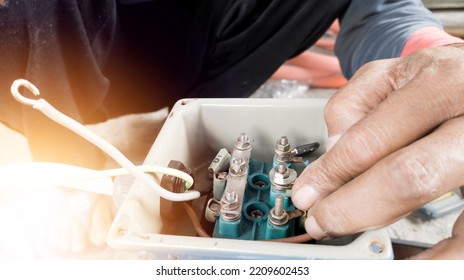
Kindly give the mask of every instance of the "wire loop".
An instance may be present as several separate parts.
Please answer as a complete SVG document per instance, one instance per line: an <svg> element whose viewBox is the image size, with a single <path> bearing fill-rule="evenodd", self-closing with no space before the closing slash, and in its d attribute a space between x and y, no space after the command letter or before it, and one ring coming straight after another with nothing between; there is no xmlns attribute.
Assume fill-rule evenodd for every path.
<svg viewBox="0 0 464 280"><path fill-rule="evenodd" d="M183 201L192 200L200 197L200 193L197 191L189 191L181 193L174 193L167 190L155 182L154 179L140 170L125 156L115 147L110 143L80 123L59 111L42 98L37 100L24 97L19 92L19 88L22 86L27 88L36 96L40 94L38 89L33 84L26 80L22 79L19 79L14 81L11 87L11 92L13 96L18 102L29 105L38 110L55 122L69 129L82 137L99 148L126 169L144 185L151 188L160 196L168 200L175 201ZM186 188L190 188L191 184L187 183Z"/></svg>
<svg viewBox="0 0 464 280"><path fill-rule="evenodd" d="M39 100L24 97L19 91L19 87L24 87L28 89L33 95L38 96L40 95L40 92L38 88L33 84L27 80L23 79L17 79L19 80L15 80L11 86L11 92L14 98L19 102L23 104L28 105L33 107L37 104L38 104Z"/></svg>

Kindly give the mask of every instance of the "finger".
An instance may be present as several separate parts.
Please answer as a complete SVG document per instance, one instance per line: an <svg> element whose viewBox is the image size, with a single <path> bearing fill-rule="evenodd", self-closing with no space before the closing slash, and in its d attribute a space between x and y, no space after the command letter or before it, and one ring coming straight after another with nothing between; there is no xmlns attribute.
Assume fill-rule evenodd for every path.
<svg viewBox="0 0 464 280"><path fill-rule="evenodd" d="M328 129L328 148L333 145L346 130L365 117L385 99L393 89L392 84L386 78L394 61L390 60L383 60L370 63L362 67L349 82L330 99L325 110L325 119ZM332 176L332 171L336 170L340 167L330 165L332 162L347 161L343 158L336 158L328 152L304 170L294 184L292 198L293 202L297 208L305 210L309 209L319 198L325 196L342 185L344 181Z"/></svg>
<svg viewBox="0 0 464 280"><path fill-rule="evenodd" d="M403 147L424 136L441 123L456 116L463 114L464 108L461 104L464 100L464 94L455 94L464 88L464 79L440 79L436 82L432 82L440 75L439 70L446 71L445 66L449 64L449 60L435 62L440 66L434 66L430 69L424 69L420 71L406 84L398 79L388 82L393 89L398 88L386 97L381 94L385 92L386 85L373 89L374 96L385 99L380 103L375 101L371 98L367 98L365 102L345 102L352 105L347 111L348 115L334 113L336 117L329 117L327 121L330 135L347 129L340 138L335 146L306 169L294 184L295 205L299 208L304 210L308 209L319 199L326 196L363 172L387 155ZM453 69L464 75L464 65ZM353 108L353 104L362 104L362 108ZM336 119L339 119L341 124L337 124ZM348 95L352 100L354 95ZM377 106L371 110L370 106ZM359 77L360 82L365 81ZM401 72L406 70L396 70Z"/></svg>
<svg viewBox="0 0 464 280"><path fill-rule="evenodd" d="M391 82L392 78L387 78L393 73L392 69L397 60L382 60L369 63L365 65L351 78L349 82L332 97L327 104L324 115L328 130L329 139L334 136L341 135L354 124L369 114L373 110L395 90L395 83Z"/></svg>
<svg viewBox="0 0 464 280"><path fill-rule="evenodd" d="M89 241L87 235L87 231L86 227L83 222L79 219L75 217L72 217L69 225L70 227L70 252L73 253L79 253L83 252L87 249Z"/></svg>
<svg viewBox="0 0 464 280"><path fill-rule="evenodd" d="M96 246L101 246L106 244L106 237L112 222L112 216L111 201L107 197L101 196L96 201L91 211L89 219L90 224L89 235L89 239L92 244Z"/></svg>
<svg viewBox="0 0 464 280"><path fill-rule="evenodd" d="M464 162L464 133L462 129L464 122L464 116L446 122L435 131L426 137L398 151L378 162L371 168L336 191L318 202L311 209L306 224L306 229L311 236L319 239L328 236L340 236L359 232L388 225L403 216L443 194L461 185L464 180L462 169Z"/></svg>
<svg viewBox="0 0 464 280"><path fill-rule="evenodd" d="M342 134L355 123L373 110L385 99L412 81L415 88L411 93L414 98L405 103L400 104L403 110L406 110L417 102L421 102L431 105L441 103L454 105L444 111L454 114L451 109L456 107L456 97L461 98L463 94L458 94L464 86L464 81L462 77L464 73L464 54L461 48L449 46L449 47L428 48L414 53L404 58L373 61L360 68L351 79L349 83L332 98L327 105L325 116L328 128L329 137ZM401 102L401 98L395 101ZM435 109L445 109L441 107Z"/></svg>
<svg viewBox="0 0 464 280"><path fill-rule="evenodd" d="M327 152L338 141L342 134L360 120L369 114L383 101L393 92L396 90L395 83L391 81L394 78L387 78L394 72L390 69L394 67L396 60L380 60L366 64L351 78L349 82L330 99L325 109L325 120L328 130Z"/></svg>
<svg viewBox="0 0 464 280"><path fill-rule="evenodd" d="M418 260L447 259L447 260L454 259L464 259L464 212L462 212L456 221L454 225L452 233L452 237L444 240L440 242L431 248L418 254L411 257L408 259Z"/></svg>
<svg viewBox="0 0 464 280"><path fill-rule="evenodd" d="M464 211L463 211L458 218L455 223L452 230L452 235L455 236L464 236Z"/></svg>
<svg viewBox="0 0 464 280"><path fill-rule="evenodd" d="M441 241L431 248L420 253L416 255L410 257L407 259L414 260L460 260L464 259L464 239L463 235L458 237L452 237Z"/></svg>

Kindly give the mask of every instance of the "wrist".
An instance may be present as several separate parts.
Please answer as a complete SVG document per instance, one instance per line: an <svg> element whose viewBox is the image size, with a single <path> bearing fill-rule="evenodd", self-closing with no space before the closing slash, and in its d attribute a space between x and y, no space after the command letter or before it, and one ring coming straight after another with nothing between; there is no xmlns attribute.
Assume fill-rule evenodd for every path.
<svg viewBox="0 0 464 280"><path fill-rule="evenodd" d="M450 45L464 45L464 40L453 36L447 33L443 30L437 27L433 26L427 26L429 27L424 27L416 31L408 40L405 45L401 54L401 56L405 56L417 50L430 47Z"/></svg>

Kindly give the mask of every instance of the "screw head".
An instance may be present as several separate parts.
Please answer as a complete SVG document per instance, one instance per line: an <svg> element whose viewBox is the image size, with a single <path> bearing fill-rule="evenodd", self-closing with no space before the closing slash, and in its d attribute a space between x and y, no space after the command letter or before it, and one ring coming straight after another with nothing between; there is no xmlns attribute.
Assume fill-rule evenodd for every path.
<svg viewBox="0 0 464 280"><path fill-rule="evenodd" d="M378 242L374 241L369 244L369 250L374 253L378 254L382 253L384 249L383 248L382 244Z"/></svg>
<svg viewBox="0 0 464 280"><path fill-rule="evenodd" d="M251 146L251 141L247 134L245 133L241 133L239 137L237 139L235 145L236 148L240 150L246 150L250 148Z"/></svg>
<svg viewBox="0 0 464 280"><path fill-rule="evenodd" d="M230 165L229 172L234 175L239 176L243 175L245 174L247 170L247 166L246 165L247 163L245 159L241 157L233 157L230 162Z"/></svg>

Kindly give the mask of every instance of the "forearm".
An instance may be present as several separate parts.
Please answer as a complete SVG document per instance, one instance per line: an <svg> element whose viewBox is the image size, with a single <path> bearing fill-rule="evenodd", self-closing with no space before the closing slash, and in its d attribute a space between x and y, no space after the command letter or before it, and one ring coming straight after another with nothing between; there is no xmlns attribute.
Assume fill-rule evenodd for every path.
<svg viewBox="0 0 464 280"><path fill-rule="evenodd" d="M344 75L349 78L363 65L369 61L386 58L399 57L408 41L417 31L426 27L434 27L437 31L442 29L440 22L434 17L430 11L425 8L419 0L390 1L386 0L353 0L340 21L340 31L335 48L335 52L340 61Z"/></svg>

